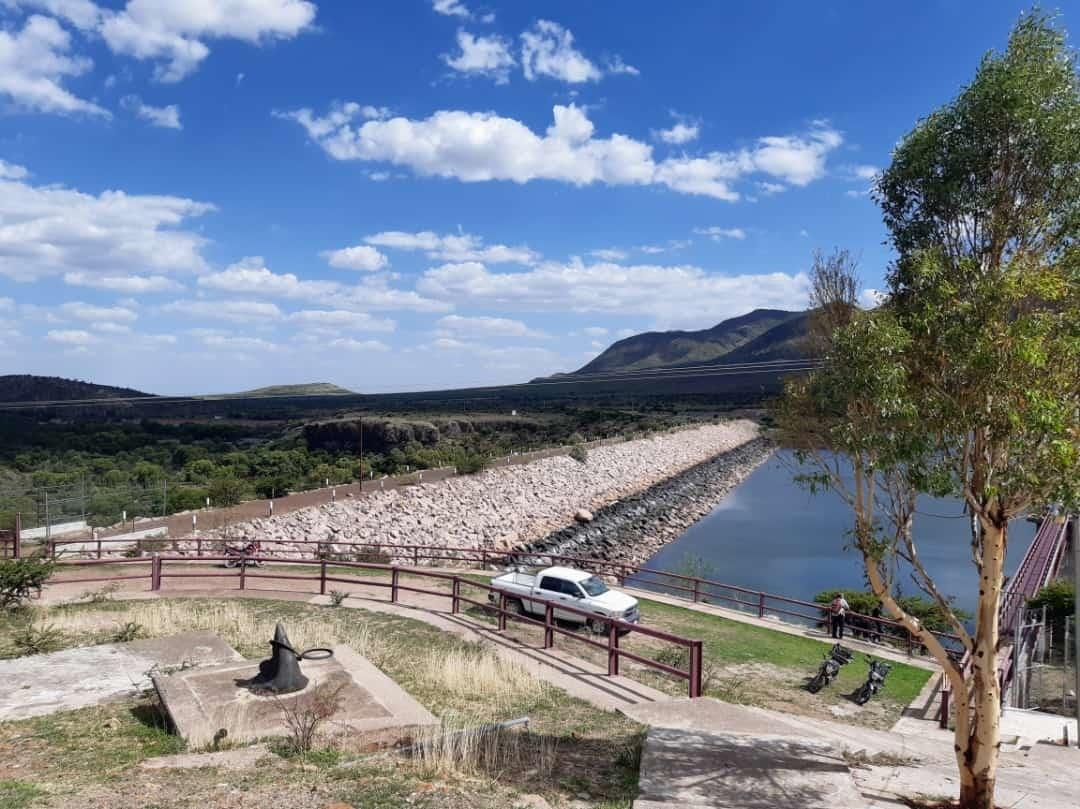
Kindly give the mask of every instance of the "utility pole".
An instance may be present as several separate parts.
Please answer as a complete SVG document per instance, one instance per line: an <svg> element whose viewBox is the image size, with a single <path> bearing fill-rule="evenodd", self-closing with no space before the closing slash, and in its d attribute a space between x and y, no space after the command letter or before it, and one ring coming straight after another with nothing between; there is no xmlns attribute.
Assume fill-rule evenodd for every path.
<svg viewBox="0 0 1080 809"><path fill-rule="evenodd" d="M1073 515L1072 527L1073 570L1074 588L1074 616L1073 631L1075 644L1074 653L1074 668L1075 672L1074 695L1075 712L1077 721L1077 746L1080 747L1080 514Z"/></svg>

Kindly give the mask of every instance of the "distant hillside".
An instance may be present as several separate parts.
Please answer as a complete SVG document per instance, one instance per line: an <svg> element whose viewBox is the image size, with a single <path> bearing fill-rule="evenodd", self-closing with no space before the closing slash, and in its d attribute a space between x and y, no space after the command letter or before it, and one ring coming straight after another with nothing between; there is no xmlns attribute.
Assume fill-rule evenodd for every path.
<svg viewBox="0 0 1080 809"><path fill-rule="evenodd" d="M152 395L137 390L90 383L77 380L30 375L0 375L0 402L28 402L123 398L132 397L147 397Z"/></svg>
<svg viewBox="0 0 1080 809"><path fill-rule="evenodd" d="M724 321L709 329L694 331L649 332L619 340L574 374L606 373L701 364L723 364L727 362L762 361L770 359L785 359L800 356L796 343L806 329L807 313L767 309L757 309L747 314Z"/></svg>
<svg viewBox="0 0 1080 809"><path fill-rule="evenodd" d="M276 396L355 395L354 392L331 383L324 382L299 384L267 386L231 395L236 396Z"/></svg>

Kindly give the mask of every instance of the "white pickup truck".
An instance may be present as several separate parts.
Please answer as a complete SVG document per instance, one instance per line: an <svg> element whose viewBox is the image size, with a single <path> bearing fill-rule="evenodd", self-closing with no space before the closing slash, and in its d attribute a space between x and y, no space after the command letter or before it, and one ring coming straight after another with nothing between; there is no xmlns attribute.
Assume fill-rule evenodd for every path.
<svg viewBox="0 0 1080 809"><path fill-rule="evenodd" d="M555 608L553 614L554 619L581 624L587 624L590 630L599 634L607 631L607 624L602 618L613 618L629 623L637 623L640 619L638 600L633 597L611 589L597 576L583 571L564 567L549 567L536 574L510 572L492 579L491 586L506 594L509 608L515 608L522 614L544 615L546 608L544 603L533 601L527 597L565 603L570 607L600 616L593 620L577 613ZM498 596L492 591L488 597L493 603Z"/></svg>

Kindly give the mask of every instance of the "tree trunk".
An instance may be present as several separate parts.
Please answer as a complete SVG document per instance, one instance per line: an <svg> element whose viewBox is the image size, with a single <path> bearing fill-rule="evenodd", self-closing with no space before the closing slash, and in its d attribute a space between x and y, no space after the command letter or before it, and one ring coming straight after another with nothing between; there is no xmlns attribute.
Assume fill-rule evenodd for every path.
<svg viewBox="0 0 1080 809"><path fill-rule="evenodd" d="M965 739L957 731L956 752L961 778L960 809L994 809L994 795L1000 744L1001 697L998 670L999 617L1007 536L1007 522L999 526L996 519L982 519L983 537L981 577L971 664L971 693L974 697L974 716ZM967 705L957 703L957 712L967 709Z"/></svg>

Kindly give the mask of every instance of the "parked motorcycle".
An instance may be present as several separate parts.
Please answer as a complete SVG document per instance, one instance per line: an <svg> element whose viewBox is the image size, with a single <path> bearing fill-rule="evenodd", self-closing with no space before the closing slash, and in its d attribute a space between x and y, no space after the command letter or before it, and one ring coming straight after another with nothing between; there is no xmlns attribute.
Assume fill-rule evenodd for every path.
<svg viewBox="0 0 1080 809"><path fill-rule="evenodd" d="M874 694L878 693L883 688L886 677L891 669L891 664L885 662L867 658L870 666L867 679L854 695L854 701L860 705L866 704Z"/></svg>
<svg viewBox="0 0 1080 809"><path fill-rule="evenodd" d="M259 559L254 559L249 557L257 556L261 548L261 543L258 541L253 541L248 543L241 548L230 546L225 547L225 556L228 557L225 562L226 568L235 568L242 565L246 566L261 567L263 562Z"/></svg>
<svg viewBox="0 0 1080 809"><path fill-rule="evenodd" d="M835 644L825 657L816 675L806 687L812 693L816 693L833 681L839 673L841 667L852 661L853 653L839 644Z"/></svg>

